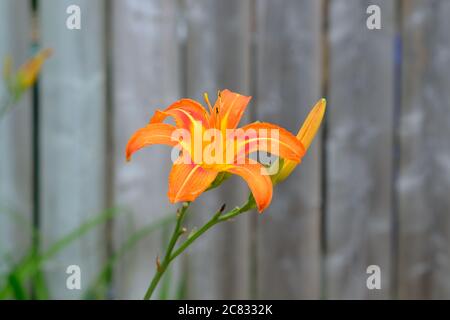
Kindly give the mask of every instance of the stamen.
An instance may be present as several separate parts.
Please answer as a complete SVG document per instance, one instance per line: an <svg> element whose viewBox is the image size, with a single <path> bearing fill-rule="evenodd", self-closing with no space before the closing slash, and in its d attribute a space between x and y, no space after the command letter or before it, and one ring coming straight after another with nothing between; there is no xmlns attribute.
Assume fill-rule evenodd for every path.
<svg viewBox="0 0 450 320"><path fill-rule="evenodd" d="M216 128L219 128L220 122L219 116L220 110L222 103L221 91L219 89L217 94L218 96L218 103L216 103L217 107L215 109L215 124Z"/></svg>
<svg viewBox="0 0 450 320"><path fill-rule="evenodd" d="M213 109L209 100L208 94L205 91L204 95L204 99L209 109L211 115L213 113Z"/></svg>
<svg viewBox="0 0 450 320"><path fill-rule="evenodd" d="M219 108L222 104L222 97L220 89L218 92L219 106Z"/></svg>

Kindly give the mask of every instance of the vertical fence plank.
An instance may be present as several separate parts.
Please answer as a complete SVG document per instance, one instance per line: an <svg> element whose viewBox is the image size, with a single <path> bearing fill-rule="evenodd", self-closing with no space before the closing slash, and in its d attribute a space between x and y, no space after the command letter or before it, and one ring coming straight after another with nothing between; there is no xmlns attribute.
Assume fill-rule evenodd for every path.
<svg viewBox="0 0 450 320"><path fill-rule="evenodd" d="M118 0L113 2L112 31L113 55L112 59L113 79L112 90L113 94L114 138L114 184L115 204L132 209L132 217L116 221L114 229L115 248L131 236L136 230L166 214L175 215L176 207L169 204L167 196L167 181L171 165L170 156L170 149L165 146L153 146L138 153L130 164L125 163L125 148L128 140L135 130L144 126L157 108L164 108L180 98L179 85L176 21L177 6L175 0L154 0L150 1L132 0ZM161 232L156 232L139 243L132 251L128 252L123 263L116 268L115 277L116 298L141 299L145 293L155 269L155 258L162 255L164 247L161 241Z"/></svg>
<svg viewBox="0 0 450 320"><path fill-rule="evenodd" d="M32 168L31 143L31 99L27 93L13 111L0 120L0 272L6 271L4 263L15 262L20 259L31 243L32 201L31 172ZM15 67L22 63L29 57L30 31L30 9L28 1L19 1L8 0L0 2L0 64L8 54L14 59ZM4 91L3 77L0 81L0 96L4 98Z"/></svg>
<svg viewBox="0 0 450 320"><path fill-rule="evenodd" d="M326 234L327 241L326 292L328 298L358 299L363 298L389 298L391 289L392 253L391 223L392 211L391 203L392 181L392 134L394 99L393 95L394 55L394 1L359 1L335 0L330 2L329 23L330 53L329 92L327 158L327 175ZM366 26L366 8L373 3L381 8L381 30L369 30ZM378 265L381 269L381 290L368 290L366 283L367 277L366 270L369 265Z"/></svg>
<svg viewBox="0 0 450 320"><path fill-rule="evenodd" d="M403 80L402 109L400 131L401 152L400 173L398 188L400 230L399 297L405 299L450 298L450 218L449 214L450 202L449 198L450 182L450 146L449 142L450 130L450 76L448 68L450 64L450 1L404 1L403 20L403 37L404 41L403 62Z"/></svg>
<svg viewBox="0 0 450 320"><path fill-rule="evenodd" d="M310 109L320 97L321 85L321 1L307 1L285 0L280 3L271 1L256 1L256 55L257 59L256 76L257 119L282 125L295 134ZM306 298L312 299L319 298L320 290L320 141L318 137L302 163L289 179L275 188L272 204L264 214L258 217L258 233L257 237L258 255L257 263L258 279L257 285L258 297L265 299L293 298L297 299Z"/></svg>
<svg viewBox="0 0 450 320"><path fill-rule="evenodd" d="M249 96L249 51L250 47L249 36L250 18L249 13L250 1L224 1L188 0L184 2L187 21L186 61L187 65L186 84L187 96L201 100L203 92L208 92L211 100L215 101L217 90L226 88ZM188 293L190 298L205 299L249 298L250 292L249 269L250 265L249 246L249 217L241 216L234 222L216 227L191 248L189 255L189 274ZM246 201L247 187L237 177L233 177L219 188L209 192L198 199L191 216L191 228L195 226L199 227L225 202L229 209ZM256 106L251 101L248 111Z"/></svg>
<svg viewBox="0 0 450 320"><path fill-rule="evenodd" d="M40 124L41 139L40 143L41 161L40 183L41 191L41 225L44 238L44 249L64 236L87 220L104 211L104 189L105 147L104 142L105 92L104 31L104 0L69 0L65 1L45 0L40 2L43 46L53 48L54 54L46 66L46 71L43 75L40 96L41 107ZM102 228L97 228L73 243L48 263L46 270L48 284L53 298L79 298L99 271L105 254L104 235ZM66 285L66 268L72 264L77 265L81 268L82 280L82 290L67 290ZM78 5L81 10L81 30L70 30L66 28L66 8L70 5Z"/></svg>

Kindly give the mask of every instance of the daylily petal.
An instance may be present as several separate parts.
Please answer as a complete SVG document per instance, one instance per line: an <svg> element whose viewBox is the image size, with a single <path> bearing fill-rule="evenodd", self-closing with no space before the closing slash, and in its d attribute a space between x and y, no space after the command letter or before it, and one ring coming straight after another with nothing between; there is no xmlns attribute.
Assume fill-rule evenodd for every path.
<svg viewBox="0 0 450 320"><path fill-rule="evenodd" d="M169 176L169 189L168 194L169 200L173 203L183 201L193 201L203 192L208 188L215 179L218 173L217 171L204 168L193 163L189 164L176 161L173 166Z"/></svg>
<svg viewBox="0 0 450 320"><path fill-rule="evenodd" d="M184 128L189 130L192 129L194 124L198 123L207 128L209 125L209 120L207 112L202 105L194 100L190 99L181 99L162 111L158 109L150 121L150 123L160 123L164 121L166 117L171 116L174 118L177 127Z"/></svg>
<svg viewBox="0 0 450 320"><path fill-rule="evenodd" d="M233 129L237 127L249 102L251 99L251 97L238 94L227 89L220 92L217 100L214 106L214 112L219 112L219 118L221 122L219 129L223 130L228 128ZM214 118L214 115L211 115L211 118Z"/></svg>
<svg viewBox="0 0 450 320"><path fill-rule="evenodd" d="M300 141L295 136L285 129L279 126L273 124L256 122L240 128L249 136L246 136L244 141L239 142L237 152L238 156L242 156L242 153L248 154L257 151L262 151L269 152L280 157L294 161L299 162L305 153L305 148Z"/></svg>
<svg viewBox="0 0 450 320"><path fill-rule="evenodd" d="M258 210L260 213L268 207L271 201L273 192L273 188L271 180L269 175L267 175L267 171L265 167L252 159L248 159L246 164L230 166L226 171L240 176L246 181L254 197Z"/></svg>
<svg viewBox="0 0 450 320"><path fill-rule="evenodd" d="M163 144L171 146L176 146L180 143L172 138L172 135L177 128L173 125L162 123L153 123L155 124L150 124L145 127L138 130L133 134L128 143L126 149L126 158L128 162L131 158L132 154L144 147L155 144Z"/></svg>

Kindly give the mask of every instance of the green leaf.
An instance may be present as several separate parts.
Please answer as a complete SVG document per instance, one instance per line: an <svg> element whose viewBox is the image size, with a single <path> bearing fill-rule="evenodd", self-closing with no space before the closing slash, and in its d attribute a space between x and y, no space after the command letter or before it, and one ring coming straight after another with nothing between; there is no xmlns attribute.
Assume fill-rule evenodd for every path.
<svg viewBox="0 0 450 320"><path fill-rule="evenodd" d="M4 287L0 288L0 300L13 296L14 297L25 297L22 292L26 292L26 284L32 283L35 287L36 295L40 297L48 296L48 292L45 287L41 269L45 261L51 258L79 238L95 227L103 223L117 215L121 210L114 208L105 211L84 223L64 237L52 244L48 250L40 254L34 246L30 248L26 255L14 266L9 274L9 280ZM36 237L39 236L35 230Z"/></svg>
<svg viewBox="0 0 450 320"><path fill-rule="evenodd" d="M182 300L186 299L187 295L187 280L188 280L187 276L187 272L181 272L179 284L176 292L175 299L178 300Z"/></svg>
<svg viewBox="0 0 450 320"><path fill-rule="evenodd" d="M34 299L39 300L46 300L50 299L50 293L45 280L44 273L43 273L41 268L35 273L37 274L33 278L32 286L33 288Z"/></svg>
<svg viewBox="0 0 450 320"><path fill-rule="evenodd" d="M27 299L27 295L24 283L23 282L15 273L13 273L9 275L8 279L8 283L11 288L13 297L17 300L23 300Z"/></svg>
<svg viewBox="0 0 450 320"><path fill-rule="evenodd" d="M166 226L175 221L175 215L167 215L145 226L131 235L109 259L102 269L99 274L86 292L85 299L102 299L106 297L109 288L109 284L111 281L113 268L116 263L130 250L140 241L162 227Z"/></svg>

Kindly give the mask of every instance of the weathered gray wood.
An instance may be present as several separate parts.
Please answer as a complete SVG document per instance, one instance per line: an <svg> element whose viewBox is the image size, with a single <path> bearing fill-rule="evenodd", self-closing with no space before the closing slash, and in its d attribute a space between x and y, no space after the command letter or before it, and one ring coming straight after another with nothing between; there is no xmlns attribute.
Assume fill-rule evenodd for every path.
<svg viewBox="0 0 450 320"><path fill-rule="evenodd" d="M257 119L278 124L296 134L306 116L312 107L321 97L321 25L322 21L321 1L309 0L286 0L278 2L266 0L256 2L256 72L255 76L257 109ZM303 162L287 180L275 187L272 203L268 210L257 218L257 241L258 253L256 267L258 276L257 283L258 298L269 299L317 299L320 295L320 181L320 134L311 147Z"/></svg>
<svg viewBox="0 0 450 320"><path fill-rule="evenodd" d="M329 105L326 116L328 121L327 161L326 236L326 246L327 256L326 265L325 294L327 298L359 299L364 298L389 298L393 284L391 283L392 261L392 203L392 157L393 143L392 132L394 108L394 55L394 9L395 1L359 1L335 0L330 2L329 23L330 50L329 55ZM381 30L369 30L366 26L366 9L371 4L380 5L382 25ZM381 269L381 290L368 290L366 283L368 276L365 271L369 265L378 265Z"/></svg>
<svg viewBox="0 0 450 320"><path fill-rule="evenodd" d="M132 217L123 217L115 222L114 233L114 246L118 247L136 231L143 226L166 214L175 214L177 206L170 204L167 195L168 177L171 166L170 149L166 146L153 146L137 153L129 164L125 163L125 148L128 140L135 131L146 124L157 108L164 108L180 98L176 20L176 0L154 0L150 1L132 0L118 0L113 2L112 25L112 58L113 82L112 86L114 151L114 200L116 205L128 208L132 211ZM140 242L132 251L128 252L123 261L115 270L115 298L142 299L146 291L155 270L156 255L163 256L166 243L161 243L161 232L157 232Z"/></svg>
<svg viewBox="0 0 450 320"><path fill-rule="evenodd" d="M42 230L44 237L43 246L45 248L71 231L93 216L101 213L105 208L105 98L104 0L44 0L40 2L43 47L53 48L54 54L47 64L42 79L42 85L40 93L41 105L40 140L41 166L40 170L41 216ZM53 298L79 298L99 271L105 254L104 232L102 228L97 228L76 241L50 261L46 267L46 276ZM80 266L82 279L82 290L67 290L66 285L66 268L72 264ZM70 30L66 28L66 8L73 4L81 7L81 30Z"/></svg>
<svg viewBox="0 0 450 320"><path fill-rule="evenodd" d="M9 254L10 263L16 262L20 259L31 244L32 202L31 172L32 168L31 151L31 104L30 95L26 94L12 112L0 120L0 272L5 271L7 260L4 255ZM0 2L0 61L3 69L3 60L8 54L15 60L15 69L29 57L29 42L30 10L28 1L6 0ZM0 96L4 97L3 76L0 80Z"/></svg>
<svg viewBox="0 0 450 320"><path fill-rule="evenodd" d="M398 185L400 240L399 250L400 254L399 265L399 297L405 299L450 298L450 200L449 196L450 184L450 75L449 71L450 59L450 1L418 1L403 1L403 79L402 110L400 127L401 159Z"/></svg>
<svg viewBox="0 0 450 320"><path fill-rule="evenodd" d="M216 98L217 90L226 88L249 96L250 46L250 1L188 0L183 2L186 13L186 76L187 96L202 101L203 92L208 92L212 103ZM199 299L250 298L250 253L249 249L250 233L249 216L242 216L228 224L216 226L191 247L189 254L188 298ZM190 228L202 226L223 203L230 209L245 202L248 192L244 182L237 177L233 177L219 188L199 197L192 211ZM255 108L255 103L249 103L248 114Z"/></svg>

